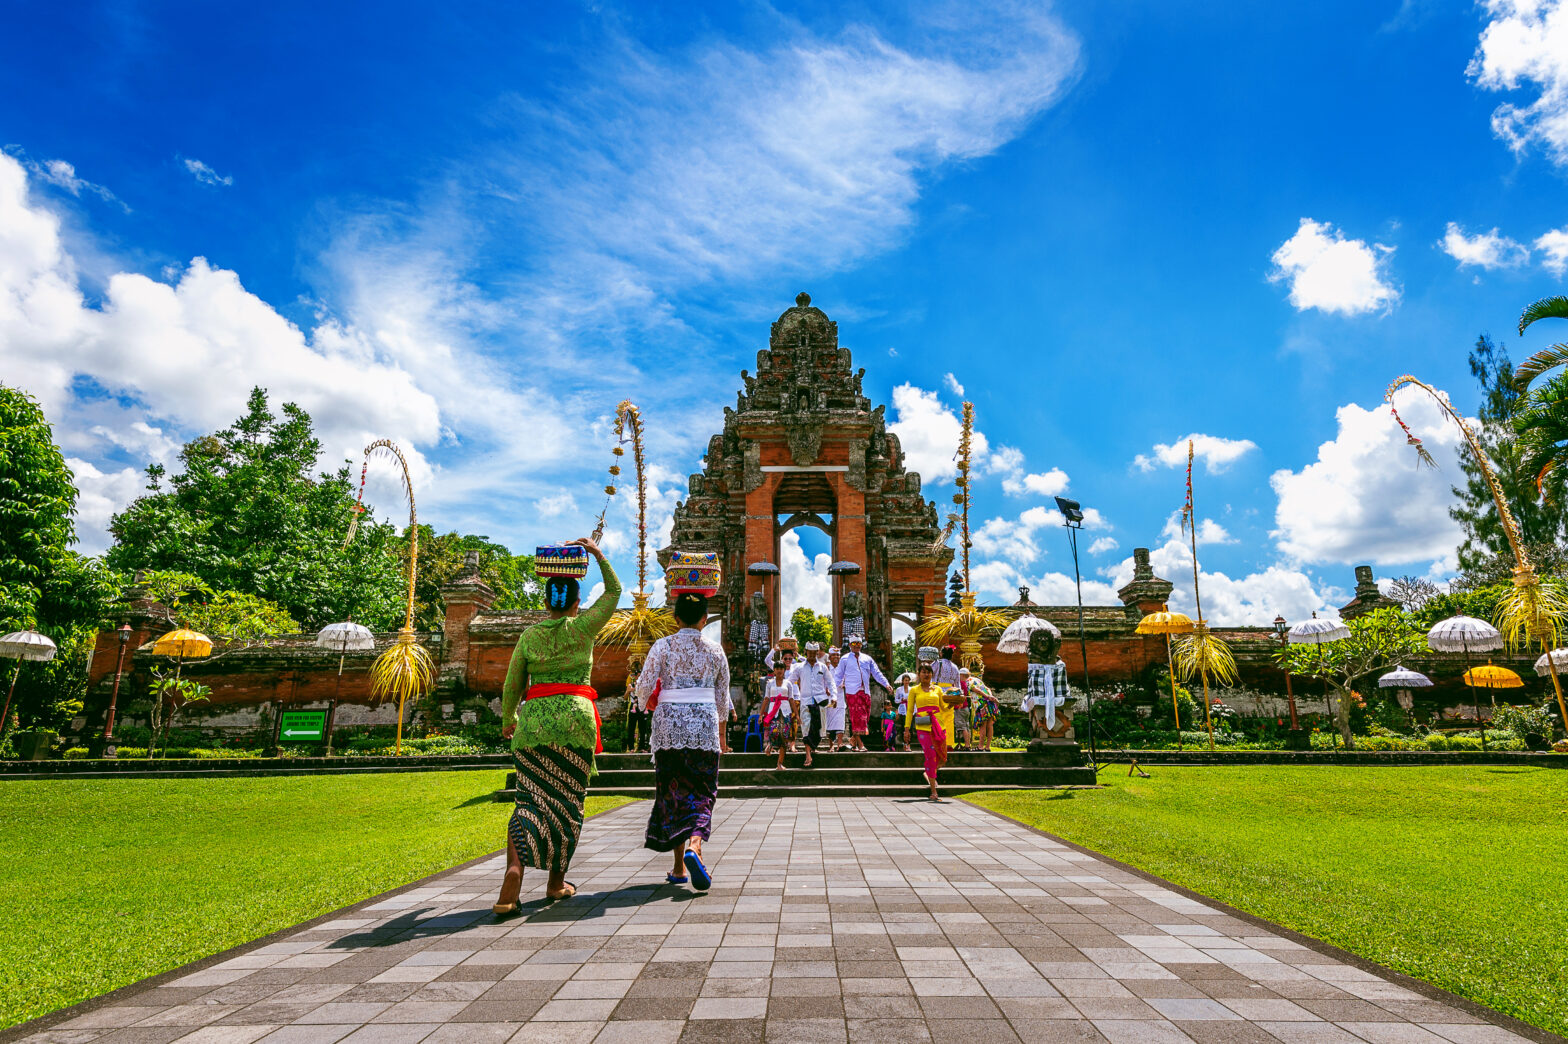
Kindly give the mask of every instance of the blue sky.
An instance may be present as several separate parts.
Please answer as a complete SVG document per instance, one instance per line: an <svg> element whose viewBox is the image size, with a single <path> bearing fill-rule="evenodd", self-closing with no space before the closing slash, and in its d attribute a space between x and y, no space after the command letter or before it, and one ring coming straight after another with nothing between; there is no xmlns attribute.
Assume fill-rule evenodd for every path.
<svg viewBox="0 0 1568 1044"><path fill-rule="evenodd" d="M1441 451L1442 472L1420 473L1380 399L1391 378L1412 371L1474 410L1465 350L1484 331L1519 357L1547 343L1553 331L1511 332L1522 304L1564 290L1568 243L1568 5L1527 0L1391 2L1271 6L1206 4L908 5L461 5L278 5L242 10L193 4L8 5L0 73L0 373L43 399L82 486L81 546L100 550L108 516L139 491L141 467L236 416L252 383L313 411L332 463L387 435L412 451L423 520L505 541L517 550L587 529L597 511L613 404L633 397L650 426L658 524L670 511L774 318L804 288L833 317L936 499L946 499L960 396L972 399L987 448L976 493L976 587L996 599L1029 582L1038 602L1071 600L1071 563L1050 497L1063 491L1096 509L1087 595L1101 602L1130 574L1130 548L1148 545L1187 605L1191 564L1170 522L1182 499L1185 439L1197 435L1205 606L1219 623L1297 617L1347 600L1351 566L1445 576L1458 534L1446 515L1455 441L1428 404L1400 399L1406 420ZM788 592L796 602L824 599L811 542L791 551ZM629 503L618 497L610 537L618 564L630 568ZM388 510L392 487L378 477L373 497Z"/></svg>

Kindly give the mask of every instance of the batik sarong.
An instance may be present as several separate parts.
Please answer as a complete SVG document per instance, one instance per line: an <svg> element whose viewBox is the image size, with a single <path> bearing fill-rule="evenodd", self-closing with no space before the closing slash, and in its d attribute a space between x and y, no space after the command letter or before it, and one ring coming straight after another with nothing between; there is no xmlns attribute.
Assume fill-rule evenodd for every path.
<svg viewBox="0 0 1568 1044"><path fill-rule="evenodd" d="M769 726L771 743L775 748L788 746L793 738L792 721L791 717L780 714L775 716Z"/></svg>
<svg viewBox="0 0 1568 1044"><path fill-rule="evenodd" d="M973 718L974 724L978 728L995 721L999 718L1000 707L999 703L994 697L986 696L979 696L974 705Z"/></svg>
<svg viewBox="0 0 1568 1044"><path fill-rule="evenodd" d="M662 749L655 752L656 792L645 837L645 848L667 853L683 846L688 837L698 837L705 841L710 837L712 814L718 791L719 752L699 749Z"/></svg>
<svg viewBox="0 0 1568 1044"><path fill-rule="evenodd" d="M517 772L516 804L508 826L508 837L516 850L522 866L539 868L554 873L563 873L567 870L579 839L584 819L584 800L593 762L594 751L561 746L539 746L512 751Z"/></svg>
<svg viewBox="0 0 1568 1044"><path fill-rule="evenodd" d="M866 735L869 731L870 701L869 693L863 691L849 694L845 697L851 733L858 736Z"/></svg>

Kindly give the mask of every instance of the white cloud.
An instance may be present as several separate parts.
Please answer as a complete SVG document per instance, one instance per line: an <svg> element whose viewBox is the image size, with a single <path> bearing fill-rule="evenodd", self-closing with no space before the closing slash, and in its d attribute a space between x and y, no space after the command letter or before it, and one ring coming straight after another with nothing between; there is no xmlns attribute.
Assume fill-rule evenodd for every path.
<svg viewBox="0 0 1568 1044"><path fill-rule="evenodd" d="M570 492L566 492L539 498L534 503L535 510L541 517L552 518L571 512L577 512L577 504L574 496Z"/></svg>
<svg viewBox="0 0 1568 1044"><path fill-rule="evenodd" d="M110 541L106 533L112 516L145 490L146 478L142 472L128 467L107 474L89 462L69 456L65 461L73 473L78 490L78 497L75 521L78 537L78 549L86 554L97 554L107 549Z"/></svg>
<svg viewBox="0 0 1568 1044"><path fill-rule="evenodd" d="M1023 474L1017 473L1010 475L1003 480L1003 489L1007 494L1015 496L1031 495L1044 496L1056 496L1068 490L1069 480L1067 474L1059 468L1053 468L1047 472Z"/></svg>
<svg viewBox="0 0 1568 1044"><path fill-rule="evenodd" d="M945 374L944 381L948 389L955 395L961 398L965 395L964 387L956 378L952 371Z"/></svg>
<svg viewBox="0 0 1568 1044"><path fill-rule="evenodd" d="M188 171L200 183L210 185L232 186L234 178L230 175L220 175L210 166L198 159L187 158L182 161Z"/></svg>
<svg viewBox="0 0 1568 1044"><path fill-rule="evenodd" d="M1515 267L1526 263L1529 258L1529 248L1508 237L1502 236L1497 227L1486 233L1467 236L1456 222L1448 222L1443 240L1440 244L1443 250L1457 261L1461 267L1473 266L1488 270Z"/></svg>
<svg viewBox="0 0 1568 1044"><path fill-rule="evenodd" d="M923 482L928 485L951 480L957 476L956 454L963 425L957 413L943 402L937 392L920 389L907 382L893 389L892 402L895 418L886 426L899 437L907 468L920 474ZM989 444L984 434L976 428L971 437L972 458L978 472L988 456Z"/></svg>
<svg viewBox="0 0 1568 1044"><path fill-rule="evenodd" d="M1568 271L1568 225L1563 228L1549 231L1534 240L1534 248L1543 253L1542 266L1560 278Z"/></svg>
<svg viewBox="0 0 1568 1044"><path fill-rule="evenodd" d="M1385 265L1395 248L1347 238L1330 224L1303 218L1296 233L1275 251L1271 259L1276 267L1269 277L1272 282L1289 282L1291 305L1302 311L1313 308L1329 313L1354 315L1388 309L1399 299L1399 290L1388 281Z"/></svg>
<svg viewBox="0 0 1568 1044"><path fill-rule="evenodd" d="M1106 536L1097 539L1090 544L1088 550L1091 555L1099 555L1119 549L1119 543L1114 537Z"/></svg>
<svg viewBox="0 0 1568 1044"><path fill-rule="evenodd" d="M1234 439L1194 433L1167 444L1156 444L1149 455L1140 454L1135 457L1134 464L1147 473L1161 466L1169 468L1185 467L1188 442L1193 442L1194 459L1202 461L1208 474L1224 473L1236 460L1258 447L1249 439Z"/></svg>
<svg viewBox="0 0 1568 1044"><path fill-rule="evenodd" d="M788 627L788 621L798 607L808 606L821 615L830 615L832 610L832 580L827 571L831 561L830 555L822 553L809 560L801 546L798 532L792 529L780 539L780 624L781 632Z"/></svg>
<svg viewBox="0 0 1568 1044"><path fill-rule="evenodd" d="M1533 102L1521 106L1509 102L1497 107L1490 122L1495 135L1508 143L1515 152L1522 152L1533 143L1542 145L1558 165L1568 165L1568 5L1559 0L1481 0L1490 20L1480 36L1477 49L1466 72L1482 89L1511 91L1533 84L1540 92Z"/></svg>
<svg viewBox="0 0 1568 1044"><path fill-rule="evenodd" d="M85 193L97 196L105 201L119 204L125 211L130 211L107 187L79 177L73 164L61 159L34 161L21 147L9 145L0 151L12 157L40 182L52 185L78 197Z"/></svg>
<svg viewBox="0 0 1568 1044"><path fill-rule="evenodd" d="M1409 387L1395 395L1400 415L1440 464L1439 469L1424 469L1386 405L1367 410L1354 403L1340 407L1336 413L1338 428L1335 438L1319 446L1316 460L1298 471L1276 470L1270 481L1278 499L1273 535L1281 552L1295 560L1309 563L1398 564L1449 557L1462 539L1461 527L1447 515L1452 502L1451 486L1463 480L1455 458L1462 436L1425 393Z"/></svg>

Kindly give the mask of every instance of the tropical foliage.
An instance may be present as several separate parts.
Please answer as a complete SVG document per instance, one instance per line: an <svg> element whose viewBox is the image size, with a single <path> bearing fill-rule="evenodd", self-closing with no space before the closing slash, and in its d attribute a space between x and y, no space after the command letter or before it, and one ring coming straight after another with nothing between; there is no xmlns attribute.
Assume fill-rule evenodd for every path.
<svg viewBox="0 0 1568 1044"><path fill-rule="evenodd" d="M1281 668L1294 676L1322 680L1330 686L1337 697L1336 722L1347 749L1354 749L1355 741L1350 722L1351 707L1360 700L1354 690L1356 683L1367 676L1394 667L1405 658L1428 653L1424 630L1407 614L1396 608L1383 608L1346 621L1350 637L1322 644L1305 643L1286 645L1274 655Z"/></svg>
<svg viewBox="0 0 1568 1044"><path fill-rule="evenodd" d="M787 633L797 639L802 648L810 641L821 642L825 648L831 640L832 634L832 619L818 613L806 606L800 606L791 616Z"/></svg>
<svg viewBox="0 0 1568 1044"><path fill-rule="evenodd" d="M1557 343L1537 353L1520 366L1514 376L1515 387L1523 396L1512 420L1524 452L1518 466L1521 477L1536 484L1543 494L1562 489L1562 466L1568 459L1568 343ZM1557 296L1537 300L1522 312L1518 328L1521 335L1535 322L1549 318L1568 319L1568 297Z"/></svg>
<svg viewBox="0 0 1568 1044"><path fill-rule="evenodd" d="M106 559L116 569L180 570L198 576L215 590L240 591L273 602L308 630L350 618L380 630L397 624L401 590L396 529L362 519L359 538L345 548L343 535L356 506L347 465L332 474L315 470L321 448L308 413L290 402L275 415L262 388L252 390L245 414L230 427L189 442L180 453L181 472L171 478L159 464L148 467L149 491L113 518L110 528L116 542Z"/></svg>

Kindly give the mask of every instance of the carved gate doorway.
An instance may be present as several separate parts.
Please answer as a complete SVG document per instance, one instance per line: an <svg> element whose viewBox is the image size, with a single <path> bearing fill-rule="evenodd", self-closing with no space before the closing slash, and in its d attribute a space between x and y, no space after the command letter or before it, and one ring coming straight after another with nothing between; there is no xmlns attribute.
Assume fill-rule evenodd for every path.
<svg viewBox="0 0 1568 1044"><path fill-rule="evenodd" d="M884 405L873 406L862 390L865 370L852 371L850 350L838 347L837 326L802 293L772 326L768 347L758 352L756 376L743 369L735 408L725 408L722 432L711 437L702 473L690 476L688 498L676 507L670 545L661 552L662 561L673 551L719 551L725 578L713 612L723 617L723 642L737 670L755 671L746 658L749 601L760 591L768 608L770 636L775 641L789 621L781 618L781 579L747 575L747 566L761 561L779 565L783 536L795 528L810 527L827 535L833 560L858 563L860 572L834 583L831 611L837 639L842 636L842 600L851 590L861 595L866 647L885 667L890 663L893 614L912 625L945 597L946 575L954 553L942 543L936 508L922 496L919 474L906 471L898 436L886 429Z"/></svg>

